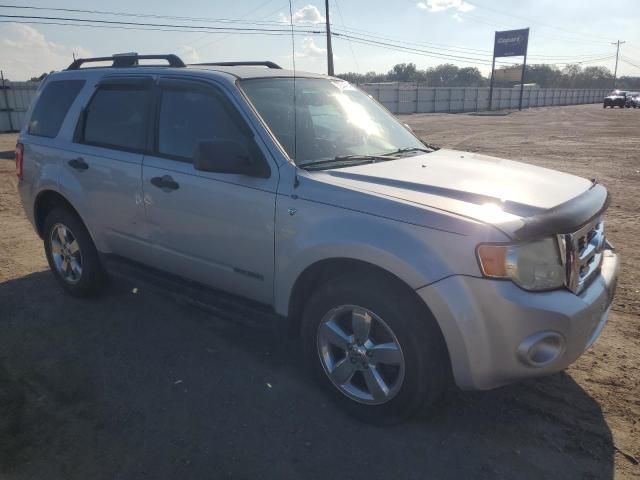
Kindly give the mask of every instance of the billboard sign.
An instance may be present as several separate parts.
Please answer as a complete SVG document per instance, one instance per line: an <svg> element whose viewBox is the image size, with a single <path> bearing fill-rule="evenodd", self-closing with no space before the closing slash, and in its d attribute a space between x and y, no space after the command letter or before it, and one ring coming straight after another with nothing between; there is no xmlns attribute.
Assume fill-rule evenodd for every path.
<svg viewBox="0 0 640 480"><path fill-rule="evenodd" d="M494 57L522 56L526 55L528 41L529 29L525 29L495 32Z"/></svg>
<svg viewBox="0 0 640 480"><path fill-rule="evenodd" d="M521 82L522 68L521 64L516 66L502 68L494 70L494 77L495 81Z"/></svg>

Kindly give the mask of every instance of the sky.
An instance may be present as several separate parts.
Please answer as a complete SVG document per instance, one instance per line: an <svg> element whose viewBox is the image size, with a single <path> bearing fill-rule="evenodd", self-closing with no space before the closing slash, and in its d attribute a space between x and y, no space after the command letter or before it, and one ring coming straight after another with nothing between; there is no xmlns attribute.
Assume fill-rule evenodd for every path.
<svg viewBox="0 0 640 480"><path fill-rule="evenodd" d="M397 63L412 62L422 69L444 63L478 67L485 76L490 72L494 31L530 27L528 63L555 63L561 68L567 63L584 62L582 66L603 65L614 71L615 40L623 40L618 75L640 75L640 17L638 0L620 0L612 2L584 0L330 0L330 20L337 35L333 37L335 73L376 71L385 72ZM6 78L18 81L47 72L66 68L73 57L106 56L120 52L157 53L178 53L187 63L241 60L270 60L290 69L295 61L296 69L326 74L326 40L324 34L296 33L293 49L290 35L234 34L197 31L141 31L139 25L120 29L15 22L61 22L53 20L15 18L8 15L102 19L110 21L215 27L269 28L281 31L290 25L289 3L285 0L184 0L180 2L164 0L30 0L23 2L15 0L13 6L93 10L118 13L114 15L0 7L0 66ZM324 31L325 10L323 0L295 0L291 6L296 30ZM502 61L518 63L518 57ZM234 20L220 23L220 19Z"/></svg>

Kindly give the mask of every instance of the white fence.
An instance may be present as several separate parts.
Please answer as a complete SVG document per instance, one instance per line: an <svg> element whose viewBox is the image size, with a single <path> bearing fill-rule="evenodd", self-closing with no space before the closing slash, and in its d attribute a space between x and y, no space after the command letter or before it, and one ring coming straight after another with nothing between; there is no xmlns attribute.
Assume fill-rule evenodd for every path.
<svg viewBox="0 0 640 480"><path fill-rule="evenodd" d="M441 112L448 113L482 111L489 109L489 87L434 87L422 86L410 83L390 83L388 84L364 84L360 86L393 113L428 113ZM525 87L523 94L522 108L549 106L600 103L609 90L605 89L545 89ZM511 109L518 109L520 88L494 88L492 102L494 110Z"/></svg>
<svg viewBox="0 0 640 480"><path fill-rule="evenodd" d="M489 87L434 87L420 86L409 83L393 83L391 84L365 84L360 86L375 98L393 113L467 112L488 110ZM24 116L38 88L39 82L14 82L6 81L4 87L0 83L0 132L16 131L20 129L24 121ZM600 103L609 90L604 89L542 89L526 87L523 96L523 108L544 106ZM519 88L494 88L492 105L495 110L518 108Z"/></svg>
<svg viewBox="0 0 640 480"><path fill-rule="evenodd" d="M5 81L3 86L0 82L0 132L19 131L25 119L26 112L35 96L39 82L17 82Z"/></svg>

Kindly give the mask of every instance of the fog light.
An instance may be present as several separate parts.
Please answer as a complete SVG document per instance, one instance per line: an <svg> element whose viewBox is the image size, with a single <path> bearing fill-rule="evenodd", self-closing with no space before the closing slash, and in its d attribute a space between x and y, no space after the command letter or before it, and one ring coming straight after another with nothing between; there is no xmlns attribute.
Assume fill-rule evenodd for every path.
<svg viewBox="0 0 640 480"><path fill-rule="evenodd" d="M545 331L537 333L526 338L519 346L517 350L518 356L525 364L536 367L543 367L548 365L555 361L564 351L565 343L563 336L556 332Z"/></svg>

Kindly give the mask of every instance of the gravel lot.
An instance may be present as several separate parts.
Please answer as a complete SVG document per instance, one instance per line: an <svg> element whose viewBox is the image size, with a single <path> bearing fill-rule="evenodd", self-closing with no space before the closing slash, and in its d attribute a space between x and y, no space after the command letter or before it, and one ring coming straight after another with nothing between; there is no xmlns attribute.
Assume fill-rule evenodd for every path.
<svg viewBox="0 0 640 480"><path fill-rule="evenodd" d="M640 246L640 113L636 110L604 110L598 105L535 109L506 116L448 115L413 115L402 118L432 144L502 156L602 180L614 195L607 219L607 233L622 258L622 274L610 321L597 344L564 373L487 392L453 394L437 416L390 428L377 428L358 423L341 413L306 377L295 342L281 337L280 331L256 318L230 321L139 286L114 281L102 297L87 301L64 296L47 270L41 243L24 217L17 195L12 152L16 135L0 135L0 475L4 479L33 479L342 478L636 478L640 477Z"/></svg>

